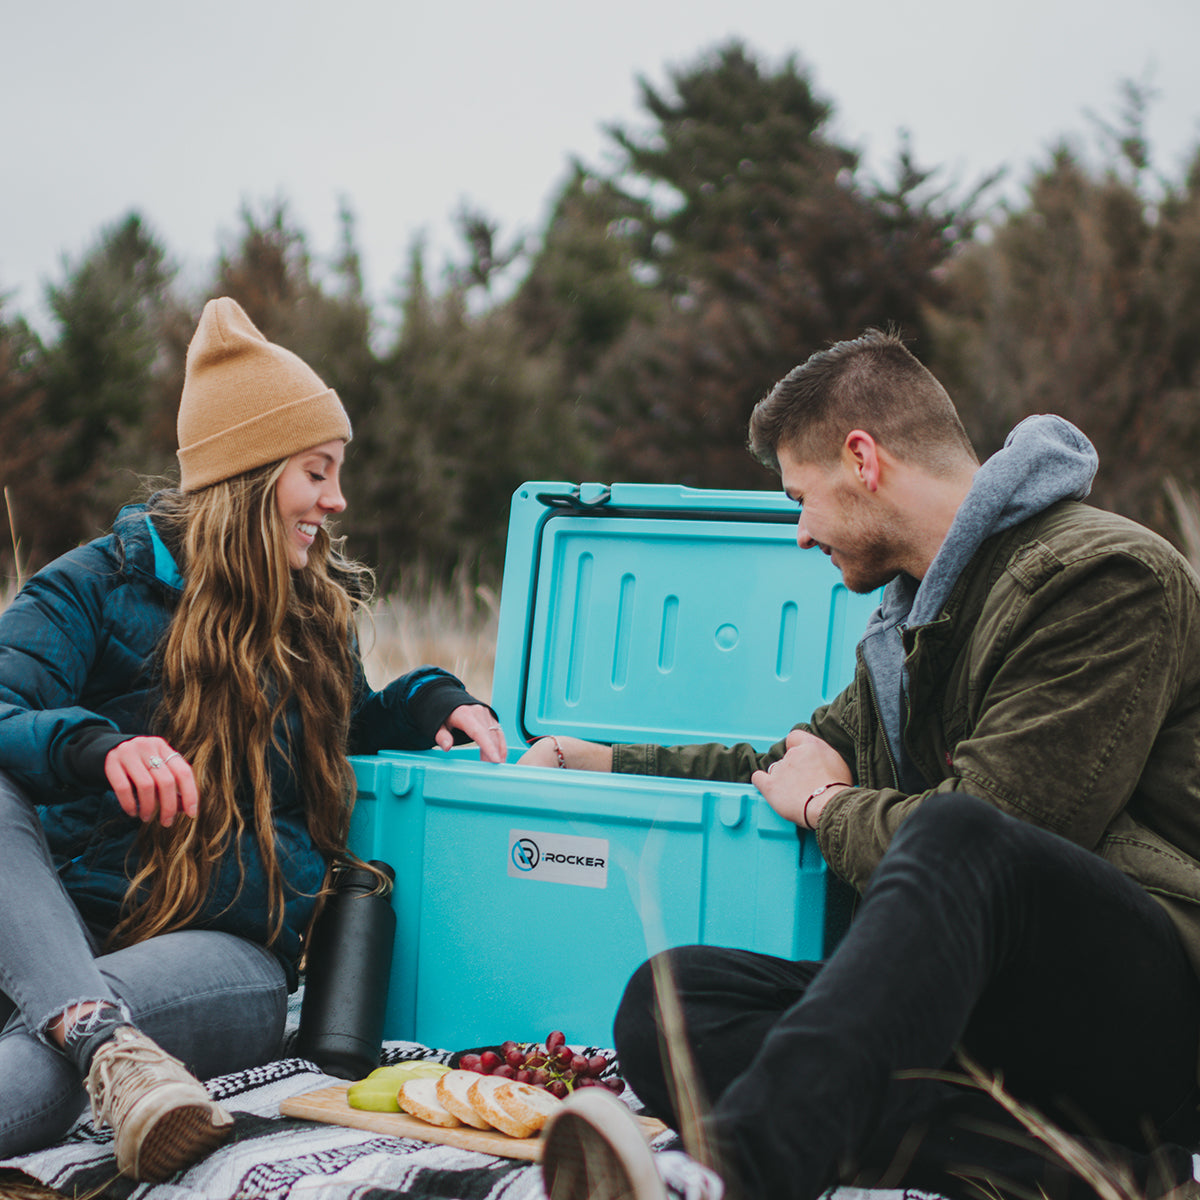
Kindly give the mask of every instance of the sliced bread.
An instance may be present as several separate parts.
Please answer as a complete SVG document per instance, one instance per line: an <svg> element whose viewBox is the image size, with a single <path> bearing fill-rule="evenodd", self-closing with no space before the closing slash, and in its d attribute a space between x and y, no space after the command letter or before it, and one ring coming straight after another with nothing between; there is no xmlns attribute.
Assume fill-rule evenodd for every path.
<svg viewBox="0 0 1200 1200"><path fill-rule="evenodd" d="M444 1127L455 1127L461 1124L459 1118L445 1108L438 1098L438 1079L425 1077L408 1080L400 1086L397 1095L397 1102L403 1110L431 1124Z"/></svg>
<svg viewBox="0 0 1200 1200"><path fill-rule="evenodd" d="M443 1107L455 1116L463 1123L478 1129L490 1129L494 1128L474 1107L469 1097L469 1090L473 1083L485 1077L476 1072L456 1068L439 1077L436 1082L437 1096Z"/></svg>
<svg viewBox="0 0 1200 1200"><path fill-rule="evenodd" d="M467 1092L472 1107L491 1125L514 1138L526 1138L534 1132L533 1126L512 1116L495 1098L495 1091L514 1082L501 1077L480 1075L471 1085Z"/></svg>
<svg viewBox="0 0 1200 1200"><path fill-rule="evenodd" d="M505 1085L494 1088L493 1097L511 1117L534 1132L540 1131L548 1118L564 1102L544 1089L515 1081L507 1081Z"/></svg>

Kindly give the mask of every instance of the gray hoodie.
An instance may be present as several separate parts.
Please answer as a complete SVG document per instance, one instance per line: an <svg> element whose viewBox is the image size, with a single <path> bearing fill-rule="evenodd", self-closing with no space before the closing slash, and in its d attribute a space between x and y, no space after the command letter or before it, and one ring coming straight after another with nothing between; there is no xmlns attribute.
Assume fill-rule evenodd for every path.
<svg viewBox="0 0 1200 1200"><path fill-rule="evenodd" d="M1062 417L1038 414L1025 419L1010 432L1002 449L981 465L944 541L921 582L902 572L886 586L880 606L872 616L860 645L903 790L911 792L924 791L936 781L923 781L901 750L902 690L907 688L901 631L926 624L937 618L963 569L986 539L1016 525L1063 499L1082 499L1088 495L1098 464L1097 452L1083 433Z"/></svg>

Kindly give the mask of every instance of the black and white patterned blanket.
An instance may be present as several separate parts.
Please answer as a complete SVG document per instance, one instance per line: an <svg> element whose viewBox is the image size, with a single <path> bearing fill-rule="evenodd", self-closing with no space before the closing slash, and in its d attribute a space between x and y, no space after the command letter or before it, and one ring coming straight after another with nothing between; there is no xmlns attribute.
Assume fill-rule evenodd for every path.
<svg viewBox="0 0 1200 1200"><path fill-rule="evenodd" d="M289 1057L261 1067L208 1081L209 1090L236 1118L232 1140L191 1169L160 1185L139 1184L116 1176L110 1130L97 1131L85 1114L64 1140L46 1150L0 1162L0 1167L21 1170L45 1185L72 1195L103 1188L106 1196L144 1200L309 1200L382 1200L394 1197L459 1197L470 1200L498 1197L525 1200L544 1197L538 1170L525 1163L332 1125L279 1116L279 1105L284 1099L342 1082L322 1073L308 1060ZM443 1059L447 1056L410 1043L387 1043L384 1062L421 1057Z"/></svg>
<svg viewBox="0 0 1200 1200"><path fill-rule="evenodd" d="M278 1115L282 1100L343 1082L321 1073L310 1061L289 1057L261 1067L208 1081L209 1090L235 1117L234 1135L226 1145L187 1171L160 1185L142 1184L117 1176L110 1130L96 1131L86 1113L63 1141L43 1151L0 1161L0 1168L15 1169L68 1195L102 1195L120 1200L423 1200L546 1200L539 1168L534 1164L423 1142ZM445 1062L451 1055L412 1043L390 1042L385 1045L383 1062L423 1057ZM918 1193L841 1190L835 1200L917 1200ZM688 1200L701 1195L686 1172L670 1180L672 1197ZM657 1150L678 1148L676 1136L668 1132L654 1142Z"/></svg>

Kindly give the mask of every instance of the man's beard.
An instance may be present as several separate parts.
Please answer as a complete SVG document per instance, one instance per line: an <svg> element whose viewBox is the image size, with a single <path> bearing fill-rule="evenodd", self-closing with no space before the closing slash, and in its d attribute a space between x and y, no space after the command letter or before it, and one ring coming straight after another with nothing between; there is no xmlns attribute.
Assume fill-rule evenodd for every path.
<svg viewBox="0 0 1200 1200"><path fill-rule="evenodd" d="M867 594L881 588L902 571L896 560L899 541L896 529L883 528L876 514L870 511L867 506L857 499L850 502L845 531L832 552L837 558L835 565L841 573L846 587L857 594Z"/></svg>

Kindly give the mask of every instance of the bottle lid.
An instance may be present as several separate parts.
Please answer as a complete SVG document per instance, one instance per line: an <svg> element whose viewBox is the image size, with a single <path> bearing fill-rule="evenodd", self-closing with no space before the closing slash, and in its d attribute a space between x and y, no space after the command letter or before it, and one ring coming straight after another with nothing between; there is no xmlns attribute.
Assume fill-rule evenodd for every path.
<svg viewBox="0 0 1200 1200"><path fill-rule="evenodd" d="M348 864L338 864L334 869L332 882L334 891L339 893L353 891L371 892L376 890L379 882L377 876L366 869ZM377 860L371 860L370 865L382 873L389 885L383 889L383 894L388 894L395 879L394 869L387 863Z"/></svg>
<svg viewBox="0 0 1200 1200"><path fill-rule="evenodd" d="M395 872L391 865L381 860L370 860L370 865L382 873L386 875L388 879L394 882L395 878Z"/></svg>

